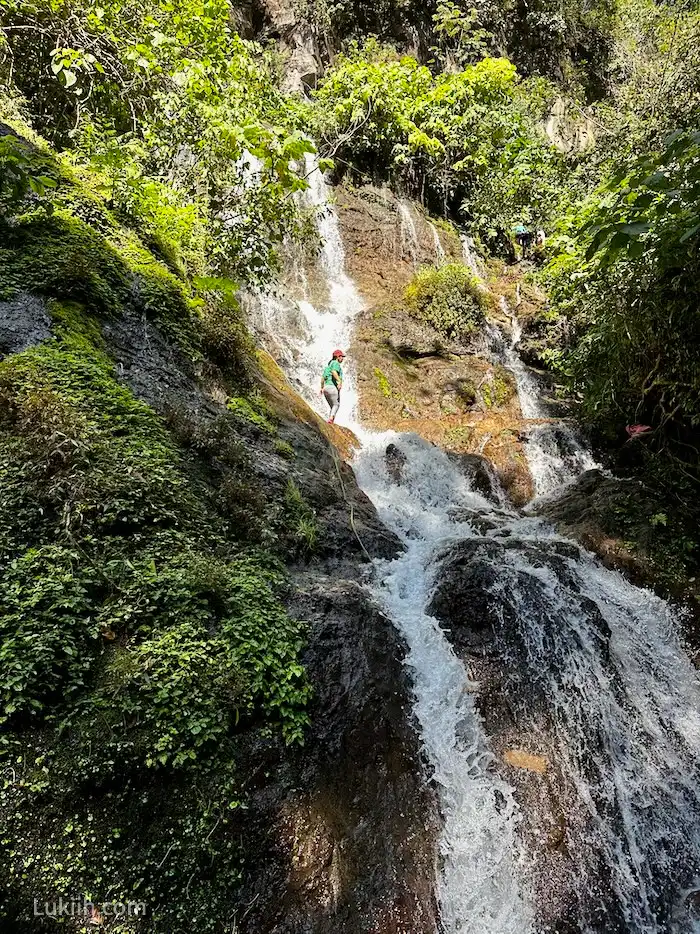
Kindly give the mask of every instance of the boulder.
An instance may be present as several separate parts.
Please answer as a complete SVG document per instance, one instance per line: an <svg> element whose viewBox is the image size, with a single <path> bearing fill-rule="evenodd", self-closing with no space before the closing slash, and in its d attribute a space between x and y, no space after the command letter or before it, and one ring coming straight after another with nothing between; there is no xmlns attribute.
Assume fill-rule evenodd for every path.
<svg viewBox="0 0 700 934"><path fill-rule="evenodd" d="M465 453L449 453L450 460L458 466L467 479L472 489L493 503L500 504L503 497L502 490L498 478L490 461L481 455Z"/></svg>
<svg viewBox="0 0 700 934"><path fill-rule="evenodd" d="M387 471L394 483L399 484L403 481L403 473L407 460L406 455L394 444L392 443L387 446L384 458Z"/></svg>

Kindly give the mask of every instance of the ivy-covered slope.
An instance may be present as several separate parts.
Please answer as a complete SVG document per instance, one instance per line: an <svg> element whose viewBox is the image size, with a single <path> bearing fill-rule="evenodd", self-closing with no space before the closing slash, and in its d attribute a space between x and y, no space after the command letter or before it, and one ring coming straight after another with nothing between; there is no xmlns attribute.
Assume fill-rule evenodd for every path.
<svg viewBox="0 0 700 934"><path fill-rule="evenodd" d="M133 920L118 930L173 931L222 931L227 918L241 917L243 892L258 903L252 918L284 912L291 858L277 824L300 782L311 797L336 769L349 777L342 795L353 793L352 766L338 764L339 740L355 718L373 717L361 730L370 761L386 753L371 746L387 717L394 722L394 764L418 778L409 726L399 706L378 713L376 690L403 691L398 661L387 664L383 652L401 655L394 634L354 595L355 612L376 630L370 637L359 623L352 649L338 645L324 659L307 620L327 630L321 590L292 619L286 607L299 603L285 566L325 569L314 554L335 565L361 550L349 526L346 496L355 500L355 524L370 550L394 549L356 488L350 471L334 456L312 413L295 397L271 362L257 359L229 291L197 290L188 277L147 248L61 159L40 143L17 142L25 177L41 178L42 199L22 190L1 222L0 341L0 742L0 918L4 929L43 931L45 921L33 917L33 899L50 902L58 897L146 903L149 918ZM358 690L328 705L336 683L332 665L361 665ZM381 655L383 686L374 685L380 659L362 640L389 640ZM391 833L385 828L381 864L390 864ZM266 773L264 802L255 798L261 769ZM348 607L336 614L335 626L353 617Z"/></svg>

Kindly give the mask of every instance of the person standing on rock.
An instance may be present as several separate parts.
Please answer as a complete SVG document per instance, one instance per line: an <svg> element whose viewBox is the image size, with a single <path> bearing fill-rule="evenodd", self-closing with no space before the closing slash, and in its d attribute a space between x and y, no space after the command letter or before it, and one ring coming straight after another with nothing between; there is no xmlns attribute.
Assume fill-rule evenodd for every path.
<svg viewBox="0 0 700 934"><path fill-rule="evenodd" d="M341 365L345 355L342 350L338 349L333 351L332 357L327 366L323 370L320 393L324 396L330 408L330 415L328 419L328 424L333 424L339 408L340 400L340 392L342 387L343 377L343 373Z"/></svg>

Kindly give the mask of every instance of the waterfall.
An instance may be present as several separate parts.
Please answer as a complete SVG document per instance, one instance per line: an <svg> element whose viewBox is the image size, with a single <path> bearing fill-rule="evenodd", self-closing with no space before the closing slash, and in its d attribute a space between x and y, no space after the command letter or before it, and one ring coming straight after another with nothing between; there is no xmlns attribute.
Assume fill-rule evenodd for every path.
<svg viewBox="0 0 700 934"><path fill-rule="evenodd" d="M401 255L408 253L415 270L418 266L419 244L415 223L409 205L402 201L397 203L397 209L399 216L399 226Z"/></svg>
<svg viewBox="0 0 700 934"><path fill-rule="evenodd" d="M515 376L522 416L526 419L547 421L531 426L528 430L525 447L528 464L535 486L536 495L540 498L558 491L575 480L583 471L600 467L591 454L582 444L572 429L561 420L551 418L541 400L541 387L536 377L523 362L517 349L522 333L520 321L502 296L500 300L502 310L512 321L511 341L507 341L499 329L491 324L487 335L491 350Z"/></svg>
<svg viewBox="0 0 700 934"><path fill-rule="evenodd" d="M479 282L483 282L483 271L475 251L473 239L465 233L461 233L460 238L462 245L462 252L463 260L465 264Z"/></svg>
<svg viewBox="0 0 700 934"><path fill-rule="evenodd" d="M433 236L436 261L436 265L442 265L446 260L446 255L439 236L439 233L434 223L428 222Z"/></svg>
<svg viewBox="0 0 700 934"><path fill-rule="evenodd" d="M261 343L269 349L288 373L299 392L320 415L327 416L329 409L319 393L320 375L335 348L347 351L351 340L354 320L363 307L363 302L354 283L345 270L345 256L336 212L331 208L328 187L312 155L305 156L308 187L299 197L314 210L321 243L320 263L327 288L327 298L324 306L318 308L307 299L294 301L288 296L272 293L264 293L248 297L246 308L253 329ZM340 411L336 424L354 424L358 394L351 362L345 368ZM306 271L296 269L294 275L306 282Z"/></svg>
<svg viewBox="0 0 700 934"><path fill-rule="evenodd" d="M374 594L406 640L414 693L414 710L443 818L437 883L442 933L453 934L543 934L559 927L537 927L538 905L531 880L537 878L537 851L525 852L521 837L523 822L512 787L500 776L475 700L479 688L427 605L441 582L442 557L459 548L483 571L478 598L483 598L493 642L490 652L508 674L501 689L519 725L535 731L560 771L570 798L565 848L572 872L564 928L588 934L698 934L700 921L692 905L700 890L700 689L697 675L678 641L673 607L606 568L579 546L558 536L545 522L490 503L472 490L465 474L445 453L415 435L364 431L348 403L344 416L363 443L355 464L358 481L385 523L402 538L406 550L397 558L376 563ZM347 344L361 300L346 272L337 216L328 202L324 179L314 169L308 199L320 209L318 227L324 239L322 265L328 288L327 307L316 309L308 303L271 298L267 325L287 354L280 360L290 376L317 405L317 375L335 343ZM511 342L495 328L490 333L491 348L516 375L524 416L534 420L546 417L536 380L517 355L518 323L514 317ZM573 455L539 452L538 424L530 435L528 449L540 492L584 468L590 458L572 434ZM388 470L386 453L389 443L399 450L401 469Z"/></svg>
<svg viewBox="0 0 700 934"><path fill-rule="evenodd" d="M435 620L423 612L430 590L429 562L436 547L456 531L449 514L454 506L485 507L485 499L469 491L467 482L442 452L418 438L368 432L357 423L344 391L338 423L349 424L364 444L355 464L359 483L373 501L380 515L409 545L404 555L377 568L376 596L406 640L409 650L407 662L413 678L416 716L421 727L421 739L438 787L444 827L440 842L441 866L438 885L444 934L529 934L533 931L530 910L519 890L518 878L519 848L516 830L518 812L510 788L496 773L473 697L469 675ZM255 318L263 335L284 335L285 355L279 360L310 402L318 407L317 376L334 344L347 345L354 317L363 305L344 268L344 255L337 215L331 206L322 173L310 166L308 199L316 208L322 241L322 267L328 283L329 300L327 309L316 309L305 301L294 303L274 295L258 299ZM407 488L391 488L383 459L386 446L394 436L408 451L411 474ZM418 244L412 219L404 205L406 225L415 254ZM352 381L352 359L348 359L346 380Z"/></svg>

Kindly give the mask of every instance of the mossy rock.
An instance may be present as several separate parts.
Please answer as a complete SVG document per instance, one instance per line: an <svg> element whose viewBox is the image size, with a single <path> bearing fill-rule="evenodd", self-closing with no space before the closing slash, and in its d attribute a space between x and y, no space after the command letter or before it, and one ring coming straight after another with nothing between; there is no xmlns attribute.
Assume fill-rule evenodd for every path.
<svg viewBox="0 0 700 934"><path fill-rule="evenodd" d="M418 272L406 289L405 298L408 310L415 318L435 328L441 335L454 340L464 340L472 337L484 321L488 298L478 281L463 263L449 263L439 267L425 267Z"/></svg>

